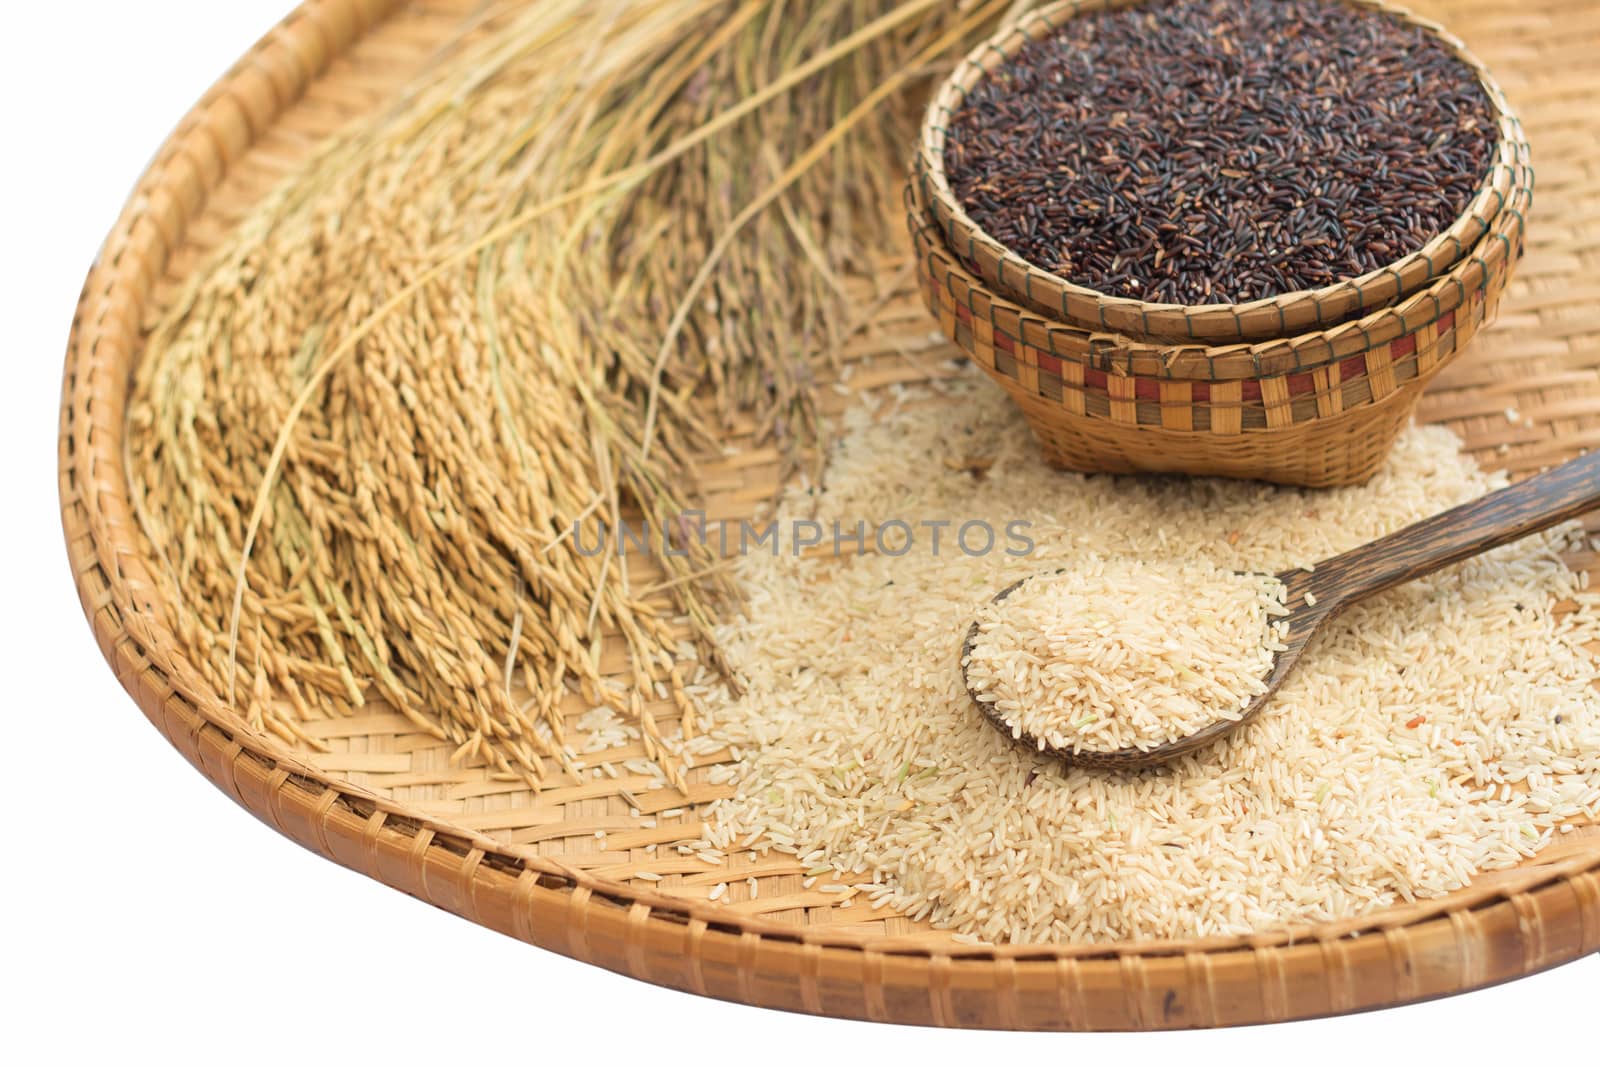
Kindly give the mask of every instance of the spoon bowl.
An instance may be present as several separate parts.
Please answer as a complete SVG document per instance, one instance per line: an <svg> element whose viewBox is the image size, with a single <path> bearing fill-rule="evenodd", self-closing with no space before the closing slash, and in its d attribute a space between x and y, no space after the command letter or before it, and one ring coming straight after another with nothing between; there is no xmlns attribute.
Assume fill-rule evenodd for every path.
<svg viewBox="0 0 1600 1067"><path fill-rule="evenodd" d="M1073 751L1045 744L1026 732L1018 734L991 704L979 699L966 670L980 632L977 620L968 627L960 652L960 667L968 694L985 719L1020 745L1055 757L1067 764L1087 768L1133 770L1159 765L1208 748L1258 716L1294 668L1317 632L1346 607L1388 589L1564 522L1600 505L1600 454L1599 450L1306 568L1297 568L1277 574L1286 590L1281 651L1276 653L1264 687L1237 719L1220 719L1186 736L1147 749L1085 750ZM1023 578L997 593L991 601L1000 604L1031 578Z"/></svg>

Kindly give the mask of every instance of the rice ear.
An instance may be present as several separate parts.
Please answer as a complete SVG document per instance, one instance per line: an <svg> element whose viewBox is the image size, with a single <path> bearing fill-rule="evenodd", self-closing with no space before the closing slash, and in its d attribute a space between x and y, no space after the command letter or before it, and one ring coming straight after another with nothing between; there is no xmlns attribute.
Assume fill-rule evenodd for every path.
<svg viewBox="0 0 1600 1067"><path fill-rule="evenodd" d="M374 696L454 746L455 756L541 785L549 775L577 773L562 742L561 705L569 689L636 719L668 779L684 784L666 739L694 727L681 684L655 706L685 632L715 665L711 621L738 594L709 546L692 539L660 548L699 499L693 457L714 446L715 423L748 414L794 467L820 438L811 365L827 361L846 318L838 279L869 271L897 224L885 211L913 125L904 108L885 104L944 53L957 54L1002 8L994 1L961 11L939 0L826 0L800 8L775 0L556 1L485 13L392 105L337 136L239 222L152 333L129 402L128 465L136 514L164 564L161 594L208 682L287 737L301 718L346 713ZM628 523L653 530L651 559L583 550ZM800 150L782 180L756 166L779 127ZM619 687L602 668L616 654L627 662ZM274 689L295 692L290 703L258 697Z"/></svg>

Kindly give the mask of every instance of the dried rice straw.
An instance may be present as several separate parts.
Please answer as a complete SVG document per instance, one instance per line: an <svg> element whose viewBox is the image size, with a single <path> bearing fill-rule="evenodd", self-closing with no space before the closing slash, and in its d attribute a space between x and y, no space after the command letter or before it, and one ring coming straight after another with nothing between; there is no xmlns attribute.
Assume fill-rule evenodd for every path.
<svg viewBox="0 0 1600 1067"><path fill-rule="evenodd" d="M674 666L675 620L630 583L626 558L580 554L574 530L590 543L632 511L666 530L695 499L691 456L714 437L701 412L750 411L789 457L818 434L811 372L845 337L840 277L868 265L887 238L896 161L910 138L904 114L887 101L935 58L958 52L1003 5L839 0L801 7L776 0L557 0L523 9L489 8L392 108L338 137L240 223L153 332L138 370L129 417L129 468L137 515L166 568L159 578L174 628L209 682L254 724L305 742L297 723L381 699L470 758L538 784L549 760L567 765L559 703L568 689L641 722L647 754L682 784L651 710L661 690L692 735L692 705ZM660 556L661 582L691 635L705 646L717 606L733 591L707 552L691 544L685 556ZM626 644L626 685L607 684L599 668L606 633ZM511 675L533 696L519 704Z"/></svg>

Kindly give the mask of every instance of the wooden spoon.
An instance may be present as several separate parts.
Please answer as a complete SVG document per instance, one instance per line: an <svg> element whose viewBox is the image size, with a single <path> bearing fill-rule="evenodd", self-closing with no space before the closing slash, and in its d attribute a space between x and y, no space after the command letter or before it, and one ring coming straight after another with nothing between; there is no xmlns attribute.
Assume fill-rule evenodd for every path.
<svg viewBox="0 0 1600 1067"><path fill-rule="evenodd" d="M1276 655L1264 689L1237 720L1220 720L1184 737L1147 750L1069 751L1043 745L1024 732L1016 742L1078 766L1136 769L1166 762L1211 745L1257 715L1293 668L1316 631L1344 609L1375 594L1564 522L1600 505L1600 450L1316 564L1312 570L1297 568L1277 575L1287 588L1284 649ZM981 713L1009 738L1014 728L978 697L965 670L978 634L978 622L971 624L960 654L965 685ZM992 600L999 604L1028 579L1024 579L999 592Z"/></svg>

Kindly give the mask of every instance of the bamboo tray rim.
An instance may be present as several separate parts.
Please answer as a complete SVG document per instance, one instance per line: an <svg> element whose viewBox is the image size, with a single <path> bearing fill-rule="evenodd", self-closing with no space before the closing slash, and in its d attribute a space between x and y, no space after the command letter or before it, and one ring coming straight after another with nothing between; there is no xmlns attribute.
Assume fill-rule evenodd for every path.
<svg viewBox="0 0 1600 1067"><path fill-rule="evenodd" d="M1143 961L1254 956L1288 989L1287 963L1259 955L1273 949L1343 957L1370 943L1394 966L1395 938L1403 931L1453 952L1456 966L1440 985L1402 989L1383 1005L1442 995L1542 970L1600 948L1600 851L1586 834L1564 848L1560 838L1530 864L1487 878L1481 886L1419 906L1387 909L1341 923L1291 926L1238 937L1068 945L925 945L920 940L777 922L634 887L527 853L322 771L250 728L178 657L149 590L121 465L122 420L128 385L125 367L146 301L213 185L337 57L405 3L401 0L307 0L239 60L186 115L141 177L87 278L74 320L64 374L58 458L63 527L80 599L103 653L142 711L199 770L253 814L313 851L483 925L583 960L649 980L731 999L897 1021L970 1022L952 1005L955 988L1017 989L1025 976L1048 977L1069 959L1105 965L1107 983ZM1527 940L1509 970L1473 946L1485 935L1523 930L1542 920L1577 925L1583 935L1562 946ZM1329 991L1314 1011L1284 1006L1277 1019L1377 1007L1328 979L1299 977ZM869 991L858 1010L829 1009L823 978L847 974ZM884 989L926 988L926 1019L885 1005ZM798 974L799 999L755 989L761 973ZM740 977L731 985L707 961L731 962ZM1163 1025L1130 1001L1134 1026ZM886 970L889 958L916 964L914 973ZM1019 966L995 971L994 961L1013 961Z"/></svg>

